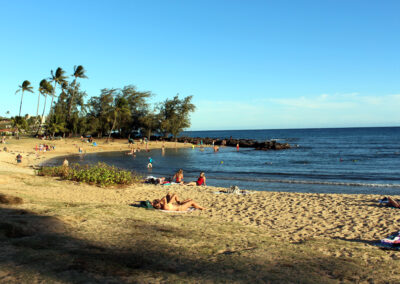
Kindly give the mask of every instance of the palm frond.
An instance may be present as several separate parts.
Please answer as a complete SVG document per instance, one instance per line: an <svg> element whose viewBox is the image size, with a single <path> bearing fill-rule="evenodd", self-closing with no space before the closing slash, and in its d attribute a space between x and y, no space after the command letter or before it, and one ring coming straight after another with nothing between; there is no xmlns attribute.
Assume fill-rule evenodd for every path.
<svg viewBox="0 0 400 284"><path fill-rule="evenodd" d="M86 71L82 65L77 65L79 66L74 66L74 72L73 76L76 78L87 78L87 76L85 74Z"/></svg>

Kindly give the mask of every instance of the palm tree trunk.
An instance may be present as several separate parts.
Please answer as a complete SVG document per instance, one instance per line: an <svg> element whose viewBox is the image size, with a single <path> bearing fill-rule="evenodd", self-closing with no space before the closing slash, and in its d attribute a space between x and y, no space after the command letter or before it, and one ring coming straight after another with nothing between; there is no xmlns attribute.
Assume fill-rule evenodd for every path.
<svg viewBox="0 0 400 284"><path fill-rule="evenodd" d="M50 108L49 115L50 116L52 112L53 102L55 96L56 82L54 82L54 85L52 97Z"/></svg>
<svg viewBox="0 0 400 284"><path fill-rule="evenodd" d="M38 99L37 110L36 117L36 121L39 122L38 111L39 113L40 98L41 94L39 92L38 95ZM38 133L37 131L36 135Z"/></svg>
<svg viewBox="0 0 400 284"><path fill-rule="evenodd" d="M24 91L22 89L21 99L19 112L19 116L21 116L22 103L23 99L23 95Z"/></svg>
<svg viewBox="0 0 400 284"><path fill-rule="evenodd" d="M72 107L73 100L75 95L76 82L76 78L75 77L74 84L74 85L71 98L70 100L70 104L69 107L67 120L71 119L70 118Z"/></svg>
<svg viewBox="0 0 400 284"><path fill-rule="evenodd" d="M37 135L40 131L42 126L42 123L45 111L46 104L47 98L47 93L45 96L45 101L43 110L42 115L39 126L37 133Z"/></svg>
<svg viewBox="0 0 400 284"><path fill-rule="evenodd" d="M38 99L37 110L36 117L38 117L39 108L40 100L40 95L42 94L38 93Z"/></svg>
<svg viewBox="0 0 400 284"><path fill-rule="evenodd" d="M42 115L42 119L44 116L45 110L47 98L47 93L45 96L45 101L43 110Z"/></svg>

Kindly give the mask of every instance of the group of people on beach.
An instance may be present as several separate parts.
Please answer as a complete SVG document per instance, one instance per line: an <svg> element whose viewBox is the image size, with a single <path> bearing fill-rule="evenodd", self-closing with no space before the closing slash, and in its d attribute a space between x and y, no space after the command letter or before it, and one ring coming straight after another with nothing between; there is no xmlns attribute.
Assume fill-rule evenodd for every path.
<svg viewBox="0 0 400 284"><path fill-rule="evenodd" d="M175 173L175 174L172 179L175 183L183 185L194 186L206 186L206 180L205 173L203 172L201 172L197 180L198 181L194 181L186 183L183 180L183 170L181 169L179 169L179 171Z"/></svg>
<svg viewBox="0 0 400 284"><path fill-rule="evenodd" d="M172 178L167 178L163 177L157 178L152 177L148 177L147 182L155 184L160 184L164 185L173 183L176 184L190 186L206 186L206 180L205 173L203 172L202 171L196 181L186 182L183 181L183 170L179 169L174 175Z"/></svg>
<svg viewBox="0 0 400 284"><path fill-rule="evenodd" d="M47 144L40 144L35 146L35 151L38 152L44 152L52 150L55 150L55 146L53 145L54 146L50 146Z"/></svg>

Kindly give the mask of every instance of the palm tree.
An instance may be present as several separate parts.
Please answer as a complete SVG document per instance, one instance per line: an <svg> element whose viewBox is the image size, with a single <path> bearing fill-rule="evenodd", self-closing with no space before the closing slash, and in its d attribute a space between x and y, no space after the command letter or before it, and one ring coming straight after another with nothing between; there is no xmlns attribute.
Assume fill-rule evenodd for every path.
<svg viewBox="0 0 400 284"><path fill-rule="evenodd" d="M62 86L66 83L67 76L65 76L65 71L60 67L58 67L55 72L55 74L52 69L51 72L51 77L48 79L52 82L54 82L52 97L50 108L50 114L53 106L53 101L55 97L55 92L57 85Z"/></svg>
<svg viewBox="0 0 400 284"><path fill-rule="evenodd" d="M75 78L73 82L74 86L72 92L72 96L70 102L68 113L68 120L70 117L71 111L73 103L73 101L75 94L75 90L77 79L78 78L87 78L87 76L85 74L86 71L82 65L78 65L80 66L74 66L74 73L71 75L75 77Z"/></svg>
<svg viewBox="0 0 400 284"><path fill-rule="evenodd" d="M28 80L24 80L26 81L23 81L22 85L20 85L18 90L15 92L17 93L21 91L21 100L20 105L19 116L21 116L21 111L22 107L23 97L24 91L27 91L33 93L33 88Z"/></svg>
<svg viewBox="0 0 400 284"><path fill-rule="evenodd" d="M37 135L39 133L42 125L42 121L44 116L46 106L47 96L47 95L51 95L53 92L53 88L51 84L45 79L43 79L40 83L39 92L43 95L45 96L45 101L43 110L41 120L37 131Z"/></svg>

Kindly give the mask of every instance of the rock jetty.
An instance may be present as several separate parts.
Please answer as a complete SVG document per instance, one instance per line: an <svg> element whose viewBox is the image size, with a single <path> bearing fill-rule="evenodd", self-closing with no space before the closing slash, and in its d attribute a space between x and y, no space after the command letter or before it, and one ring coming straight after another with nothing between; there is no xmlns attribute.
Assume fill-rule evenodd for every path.
<svg viewBox="0 0 400 284"><path fill-rule="evenodd" d="M212 145L214 140L214 145L236 147L237 143L242 148L254 148L257 150L278 150L289 149L292 147L287 143L279 143L274 140L269 140L262 142L257 141L252 139L231 139L233 138L225 139L210 138L208 137L204 138L196 137L181 137L177 138L177 142L185 142L194 144L199 145L201 142L205 145ZM174 137L169 139L169 141L175 141Z"/></svg>

